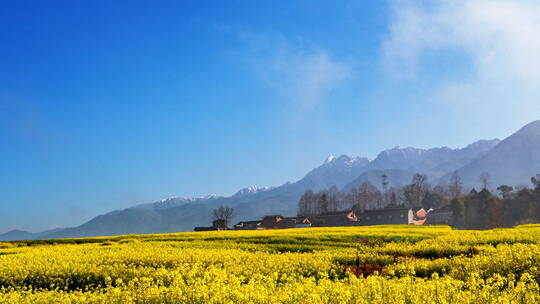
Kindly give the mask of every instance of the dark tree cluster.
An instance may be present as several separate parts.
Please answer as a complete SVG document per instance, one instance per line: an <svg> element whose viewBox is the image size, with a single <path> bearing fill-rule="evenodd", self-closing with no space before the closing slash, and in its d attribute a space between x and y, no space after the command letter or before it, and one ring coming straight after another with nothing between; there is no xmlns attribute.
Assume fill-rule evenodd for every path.
<svg viewBox="0 0 540 304"><path fill-rule="evenodd" d="M416 173L409 184L401 187L388 187L386 174L382 176L382 187L378 188L367 182L346 192L340 191L335 187L317 192L309 190L304 193L298 202L298 216L315 216L328 212L350 210L360 213L366 210L401 207L451 210L453 226L461 228L474 229L483 229L499 227L510 227L521 224L540 223L540 174L532 178L532 188L521 186L516 188L506 185L502 185L496 188L497 192L490 191L491 181L490 175L485 172L478 177L482 189L478 191L474 189L465 189L458 173L454 172L446 185L430 186L426 175Z"/></svg>
<svg viewBox="0 0 540 304"><path fill-rule="evenodd" d="M468 194L454 198L451 202L451 208L453 212L453 221L455 226L470 229L481 229L501 227L510 227L521 224L540 223L540 175L531 178L532 188L524 187L523 186L517 189L507 185L502 185L496 188L499 192L499 197L486 188L478 192L474 189Z"/></svg>

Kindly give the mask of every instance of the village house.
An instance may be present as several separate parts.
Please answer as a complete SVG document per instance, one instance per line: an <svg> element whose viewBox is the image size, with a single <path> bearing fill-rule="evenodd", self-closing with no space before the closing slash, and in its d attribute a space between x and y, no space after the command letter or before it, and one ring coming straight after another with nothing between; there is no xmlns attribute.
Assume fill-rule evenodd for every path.
<svg viewBox="0 0 540 304"><path fill-rule="evenodd" d="M241 221L234 225L233 228L236 230L251 230L262 229L261 222L262 221Z"/></svg>
<svg viewBox="0 0 540 304"><path fill-rule="evenodd" d="M395 208L391 209L367 210L359 214L355 214L354 211L347 211L329 212L309 218L313 226L322 227L349 226L385 225L396 224L414 224L414 214L412 209L404 208Z"/></svg>
<svg viewBox="0 0 540 304"><path fill-rule="evenodd" d="M416 210L413 210L413 220L412 224L417 225L423 225L426 223L428 214L433 210L431 209L430 209L427 211L423 208L418 209L417 207Z"/></svg>
<svg viewBox="0 0 540 304"><path fill-rule="evenodd" d="M270 216L264 216L261 223L262 229L278 229L295 228L297 222L297 218L293 217L284 217L280 215L272 215Z"/></svg>
<svg viewBox="0 0 540 304"><path fill-rule="evenodd" d="M412 209L408 208L393 208L391 209L365 210L364 212L358 215L358 223L363 226L368 225L383 225L406 224L414 224L414 213Z"/></svg>
<svg viewBox="0 0 540 304"><path fill-rule="evenodd" d="M297 224L296 222L295 228L307 228L312 226L312 224L308 217L298 217L297 220Z"/></svg>
<svg viewBox="0 0 540 304"><path fill-rule="evenodd" d="M397 225L402 224L423 225L427 224L434 225L441 225L450 223L452 216L451 210L447 209L442 209L436 210L430 209L427 211L422 208L414 210L410 208L390 208L386 209L368 210L358 214L351 210L347 211L326 212L317 216L303 217L285 217L281 215L271 215L262 217L262 219L257 221L241 221L234 225L232 229L239 230L280 229L294 228L317 227L358 226L381 225ZM200 231L223 230L229 229L224 221L216 220L211 227L196 227L194 231Z"/></svg>
<svg viewBox="0 0 540 304"><path fill-rule="evenodd" d="M452 222L453 214L452 210L448 207L444 207L444 208L434 210L428 213L427 218L426 224L431 225L450 225Z"/></svg>
<svg viewBox="0 0 540 304"><path fill-rule="evenodd" d="M312 227L312 224L308 218L304 217L285 217L281 215L271 215L262 217L262 220L256 221L243 221L239 222L233 226L234 229L239 230L246 230L269 229L275 229L298 228Z"/></svg>
<svg viewBox="0 0 540 304"><path fill-rule="evenodd" d="M434 210L430 208L427 212L425 209L421 208L414 212L413 224L418 225L450 225L453 217L453 213L449 207L442 207L444 208Z"/></svg>
<svg viewBox="0 0 540 304"><path fill-rule="evenodd" d="M317 216L303 217L286 217L279 215L264 216L261 221L240 222L233 227L236 229L281 229L292 228L315 227L359 226L372 225L407 224L415 224L415 217L412 209L402 208L396 208L394 209L367 210L357 216L352 210L347 211L327 212Z"/></svg>
<svg viewBox="0 0 540 304"><path fill-rule="evenodd" d="M322 214L318 216L311 217L308 219L313 226L318 227L324 227L347 226L358 226L359 224L358 219L353 211L339 211L335 212L327 212Z"/></svg>

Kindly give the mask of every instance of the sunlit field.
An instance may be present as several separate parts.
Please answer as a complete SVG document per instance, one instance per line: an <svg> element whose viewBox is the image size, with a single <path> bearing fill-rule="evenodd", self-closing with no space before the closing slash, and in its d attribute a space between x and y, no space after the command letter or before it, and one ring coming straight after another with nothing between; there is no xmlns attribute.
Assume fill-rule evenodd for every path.
<svg viewBox="0 0 540 304"><path fill-rule="evenodd" d="M226 231L149 235L133 235L113 237L0 243L0 303L386 303L540 303L540 224L513 228L482 231L459 231L445 226L431 227L391 226L319 228L255 231Z"/></svg>

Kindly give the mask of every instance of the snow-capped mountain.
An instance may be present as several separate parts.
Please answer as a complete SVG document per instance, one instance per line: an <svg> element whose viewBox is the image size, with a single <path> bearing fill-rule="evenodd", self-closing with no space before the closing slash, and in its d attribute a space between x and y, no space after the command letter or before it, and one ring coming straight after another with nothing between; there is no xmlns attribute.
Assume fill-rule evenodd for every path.
<svg viewBox="0 0 540 304"><path fill-rule="evenodd" d="M407 184L415 173L421 173L427 175L431 183L437 184L441 178L451 173L478 158L483 156L501 141L497 139L491 140L481 140L460 149L452 149L448 147L444 147L428 149L421 149L409 147L403 148L397 147L383 151L372 161L368 164L366 169L351 182L343 188L349 191L352 187L356 187L365 182L369 182L380 188L381 186L381 175L385 172L388 176L388 180L391 186L401 186Z"/></svg>
<svg viewBox="0 0 540 304"><path fill-rule="evenodd" d="M240 196L248 195L253 194L260 192L272 190L273 189L277 187L273 186L250 186L245 188L244 188L236 192L233 196L237 197Z"/></svg>
<svg viewBox="0 0 540 304"><path fill-rule="evenodd" d="M370 163L370 159L366 157L350 157L346 155L342 155L337 158L331 155L326 158L322 165L321 165L310 172L299 182L303 188L310 189L316 191L334 186L341 188L368 168Z"/></svg>
<svg viewBox="0 0 540 304"><path fill-rule="evenodd" d="M152 233L186 231L191 231L194 226L209 225L211 220L210 214L212 209L222 205L227 205L236 209L236 220L256 219L266 214L279 214L290 216L296 214L298 200L304 191L311 190L316 191L334 186L346 190L368 180L379 187L378 180L383 173L389 175L390 184L404 184L416 172L427 174L432 185L444 180L455 170L459 170L468 185L474 183L480 173L491 172L494 183L505 183L511 185L527 182L533 175L540 172L540 120L526 126L502 142L497 139L479 141L460 149L453 149L446 147L427 149L397 147L383 151L373 160L365 157L350 157L344 154L338 157L328 156L323 163L306 174L304 178L296 182L273 187L248 187L240 190L231 196L210 196L198 198L186 197L173 197L153 203L140 205L98 216L86 223L77 227L63 229L44 234L35 234L42 238L80 237L137 233Z"/></svg>
<svg viewBox="0 0 540 304"><path fill-rule="evenodd" d="M395 169L417 172L421 172L429 175L433 178L439 178L449 171L455 170L486 153L499 143L499 139L492 140L484 140L478 141L461 149L452 149L448 147L444 147L428 149L419 149L410 147L404 148L397 147L392 149L381 152L371 164L369 168L378 170Z"/></svg>
<svg viewBox="0 0 540 304"><path fill-rule="evenodd" d="M213 194L202 197L189 197L183 196L166 198L154 203L139 205L144 206L156 208L161 209L166 209L186 204L199 202L203 202L222 197L214 194Z"/></svg>

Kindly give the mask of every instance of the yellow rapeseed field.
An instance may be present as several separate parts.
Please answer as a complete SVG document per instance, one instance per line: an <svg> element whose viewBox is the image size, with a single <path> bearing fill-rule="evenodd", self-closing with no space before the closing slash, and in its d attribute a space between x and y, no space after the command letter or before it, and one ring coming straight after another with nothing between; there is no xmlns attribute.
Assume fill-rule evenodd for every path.
<svg viewBox="0 0 540 304"><path fill-rule="evenodd" d="M514 228L482 231L460 231L445 226L427 227L397 226L314 228L256 231L218 231L210 232L165 234L0 243L0 303L272 303L540 303L540 225L528 225Z"/></svg>

